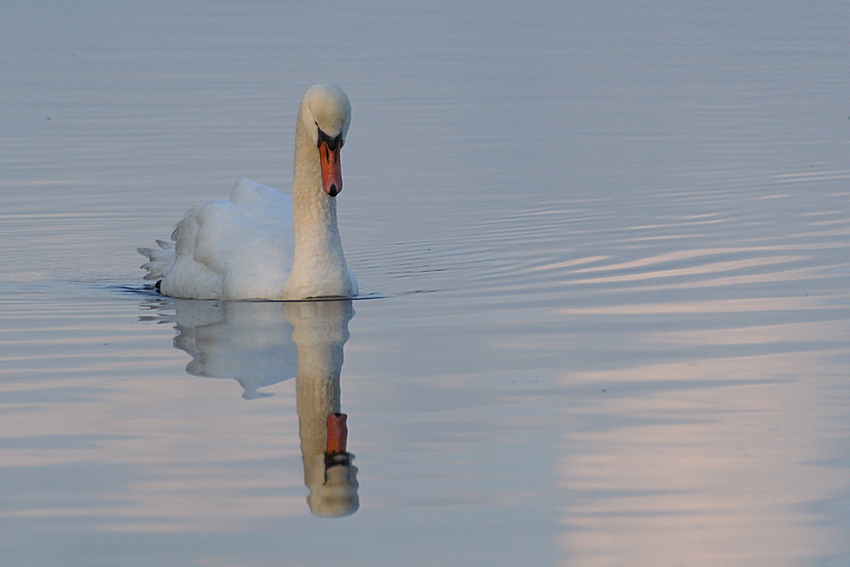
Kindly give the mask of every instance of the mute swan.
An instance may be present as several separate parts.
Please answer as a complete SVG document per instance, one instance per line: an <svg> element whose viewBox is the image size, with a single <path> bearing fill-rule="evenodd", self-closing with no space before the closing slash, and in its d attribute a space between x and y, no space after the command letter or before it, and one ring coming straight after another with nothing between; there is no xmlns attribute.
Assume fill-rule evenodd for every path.
<svg viewBox="0 0 850 567"><path fill-rule="evenodd" d="M174 297L198 299L257 299L290 300L324 297L354 297L358 291L357 282L347 266L338 229L335 197L342 189L340 154L349 127L351 110L348 98L337 86L315 85L308 89L301 102L296 124L294 172L291 196L244 178L234 186L229 200L205 201L192 206L175 228L170 241L157 240L158 248L139 248L138 252L149 259L141 268L149 270L144 279L155 280L162 294Z"/></svg>

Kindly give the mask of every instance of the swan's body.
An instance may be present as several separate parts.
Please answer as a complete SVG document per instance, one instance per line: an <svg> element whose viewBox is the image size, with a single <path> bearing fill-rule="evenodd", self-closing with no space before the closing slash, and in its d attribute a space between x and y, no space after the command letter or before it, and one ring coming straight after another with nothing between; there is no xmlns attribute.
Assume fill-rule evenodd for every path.
<svg viewBox="0 0 850 567"><path fill-rule="evenodd" d="M159 249L140 248L139 252L148 258L146 279L159 281L160 291L167 296L198 299L301 299L323 297L354 297L358 291L357 283L347 266L337 225L335 197L343 187L338 155L347 134L351 111L347 96L337 87L317 85L309 89L302 100L296 125L294 176L291 196L247 179L240 180L233 189L229 200L205 201L192 206L175 228L170 241L158 241Z"/></svg>

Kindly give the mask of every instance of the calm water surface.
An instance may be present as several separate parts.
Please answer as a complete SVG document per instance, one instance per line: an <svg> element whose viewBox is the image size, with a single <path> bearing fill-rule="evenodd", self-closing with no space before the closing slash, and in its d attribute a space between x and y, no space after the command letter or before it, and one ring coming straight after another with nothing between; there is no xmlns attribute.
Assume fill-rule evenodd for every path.
<svg viewBox="0 0 850 567"><path fill-rule="evenodd" d="M310 6L210 3L22 3L6 6L0 27L0 220L0 547L3 565L323 565L839 566L850 562L850 185L848 80L850 9L843 2L648 3L494 3L489 2ZM340 83L351 97L355 114L343 158L346 191L339 197L341 232L365 296L352 302L279 303L175 301L144 289L135 248L167 235L188 204L225 194L243 174L280 188L289 184L295 110L305 88L318 80ZM347 413L349 459L335 467L325 461L327 413Z"/></svg>

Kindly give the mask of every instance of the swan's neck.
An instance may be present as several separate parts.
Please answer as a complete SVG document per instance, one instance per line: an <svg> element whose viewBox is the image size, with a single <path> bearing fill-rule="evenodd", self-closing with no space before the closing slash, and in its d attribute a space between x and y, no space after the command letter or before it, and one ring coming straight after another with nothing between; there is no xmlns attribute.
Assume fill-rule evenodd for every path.
<svg viewBox="0 0 850 567"><path fill-rule="evenodd" d="M329 296L352 296L352 284L345 260L337 223L336 200L325 193L322 187L320 164L318 149L305 129L299 116L296 125L294 172L292 194L295 246L292 270L284 290L285 298L299 298Z"/></svg>

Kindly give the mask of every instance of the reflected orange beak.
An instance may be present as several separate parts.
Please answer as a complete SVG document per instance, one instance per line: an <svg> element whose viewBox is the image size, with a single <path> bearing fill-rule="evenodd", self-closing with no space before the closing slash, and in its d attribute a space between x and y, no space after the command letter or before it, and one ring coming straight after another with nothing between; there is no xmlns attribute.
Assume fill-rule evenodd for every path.
<svg viewBox="0 0 850 567"><path fill-rule="evenodd" d="M347 428L347 414L335 413L327 415L327 426L328 434L327 439L326 454L333 455L346 452L348 431Z"/></svg>
<svg viewBox="0 0 850 567"><path fill-rule="evenodd" d="M318 147L320 155L322 184L324 190L329 196L334 197L342 191L342 179L340 157L341 144L337 144L335 149L330 149L327 142L323 140L319 143Z"/></svg>

